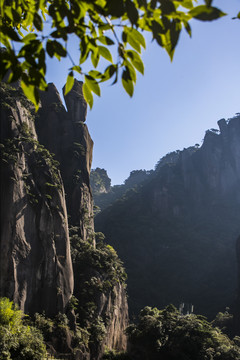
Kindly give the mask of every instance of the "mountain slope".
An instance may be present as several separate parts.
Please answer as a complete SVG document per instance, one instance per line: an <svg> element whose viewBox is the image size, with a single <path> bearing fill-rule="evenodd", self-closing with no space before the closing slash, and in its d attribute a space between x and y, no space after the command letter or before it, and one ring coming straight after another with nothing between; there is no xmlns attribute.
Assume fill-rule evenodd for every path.
<svg viewBox="0 0 240 360"><path fill-rule="evenodd" d="M235 249L235 241L240 232L240 117L237 116L229 121L223 119L219 121L220 132L207 130L202 147L192 147L165 157L158 165L154 173L142 186L129 191L127 196L117 201L97 215L95 223L96 229L105 233L108 242L115 247L125 264L128 275L129 303L131 312L135 313L146 304L153 306L162 307L169 303L174 303L177 307L182 302L194 304L196 312L212 316L234 301L237 288L237 269Z"/></svg>

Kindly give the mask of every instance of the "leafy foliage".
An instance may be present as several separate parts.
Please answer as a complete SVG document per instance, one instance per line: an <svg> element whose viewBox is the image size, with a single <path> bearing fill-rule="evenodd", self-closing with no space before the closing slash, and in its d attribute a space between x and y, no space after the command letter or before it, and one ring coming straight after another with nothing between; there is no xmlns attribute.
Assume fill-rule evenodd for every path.
<svg viewBox="0 0 240 360"><path fill-rule="evenodd" d="M217 328L215 328L202 316L193 314L184 316L179 313L173 305L168 305L163 311L156 308L146 307L139 313L139 321L137 325L130 325L127 330L130 343L130 350L129 354L132 360L152 360L158 358L164 360L187 360L191 359L198 360L236 360L240 359L240 348L235 342L231 340Z"/></svg>
<svg viewBox="0 0 240 360"><path fill-rule="evenodd" d="M46 349L43 340L42 334L34 327L27 325L25 325L22 319L23 313L10 301L6 298L0 298L0 360L18 360L22 359L31 360L41 360L47 356Z"/></svg>
<svg viewBox="0 0 240 360"><path fill-rule="evenodd" d="M21 79L22 88L26 96L38 107L39 99L38 89L47 90L46 76L46 57L60 59L68 56L72 62L67 79L65 94L70 91L73 84L74 71L84 77L83 93L91 108L93 104L93 93L100 96L100 83L113 79L113 85L121 78L122 84L126 92L132 97L137 76L136 71L144 74L144 67L141 57L141 50L146 47L144 33L149 31L158 45L165 49L172 60L182 29L186 30L191 37L191 29L189 21L194 18L205 21L215 20L225 15L222 11L212 6L211 1L205 0L205 5L196 6L194 0L150 0L96 0L92 1L84 0L80 2L76 0L67 1L49 0L36 1L32 0L24 1L1 0L0 5L1 12L0 23L0 39L6 51L1 52L0 67L0 80L9 73L9 83ZM74 63L67 47L68 42L71 35L75 35L79 43L80 54L78 64ZM90 58L92 68L87 72L83 69L84 64L90 67L88 60ZM97 70L103 61L106 67L104 71Z"/></svg>
<svg viewBox="0 0 240 360"><path fill-rule="evenodd" d="M97 242L96 249L92 243L82 240L76 233L76 228L72 227L70 228L71 238L70 236L71 244L72 259L77 271L78 276L82 274L87 270L92 269L100 275L101 275L102 280L96 281L92 278L90 282L93 288L95 287L102 291L106 291L110 289L119 282L124 282L126 279L126 274L123 267L122 263L113 247L104 243L102 240ZM78 281L80 280L78 277Z"/></svg>
<svg viewBox="0 0 240 360"><path fill-rule="evenodd" d="M98 354L103 339L106 334L106 329L109 323L111 315L107 313L107 309L99 311L99 304L104 293L107 298L110 294L113 300L115 296L115 291L114 287L119 284L124 285L126 278L126 273L121 262L112 246L108 245L103 242L104 238L103 234L99 233L94 234L97 241L96 248L91 241L83 241L78 235L78 227L70 227L70 235L72 258L73 262L75 287L74 294L78 300L75 306L75 311L78 316L79 331L85 333L85 346L89 347L91 353Z"/></svg>

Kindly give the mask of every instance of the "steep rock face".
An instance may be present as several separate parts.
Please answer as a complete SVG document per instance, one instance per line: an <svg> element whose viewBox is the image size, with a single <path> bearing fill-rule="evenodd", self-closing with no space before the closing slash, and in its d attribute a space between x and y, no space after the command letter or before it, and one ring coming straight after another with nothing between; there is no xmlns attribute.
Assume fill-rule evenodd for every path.
<svg viewBox="0 0 240 360"><path fill-rule="evenodd" d="M237 267L238 273L238 278L237 276L238 282L237 295L235 301L233 311L234 315L233 320L233 333L239 335L240 333L240 236L239 236L236 241L236 247L237 263L238 269Z"/></svg>
<svg viewBox="0 0 240 360"><path fill-rule="evenodd" d="M207 130L201 149L195 148L186 149L179 153L179 156L173 168L169 167L160 172L156 186L153 190L152 195L154 199L153 212L156 207L160 208L164 202L167 207L163 210L169 214L174 213L176 207L184 209L184 207L190 207L198 211L199 207L203 208L206 206L217 204L222 202L227 203L234 201L235 204L240 204L240 194L238 190L240 183L240 118L236 117L227 122L223 119L219 120L220 132ZM176 175L179 179L178 184L178 188L174 190ZM178 203L178 197L181 203ZM181 194L177 193L181 191Z"/></svg>
<svg viewBox="0 0 240 360"><path fill-rule="evenodd" d="M110 246L98 239L95 246L89 241L83 241L75 232L78 231L72 227L71 232L72 255L75 278L75 285L74 294L78 300L77 309L80 329L83 327L88 334L88 345L91 360L100 360L103 354L106 349L114 349L120 351L126 350L127 344L127 340L124 331L128 324L128 308L125 284L126 275L123 266L114 249Z"/></svg>
<svg viewBox="0 0 240 360"><path fill-rule="evenodd" d="M92 170L91 169L90 177L90 181L92 190L94 195L104 194L108 193L111 189L111 181L105 169L97 168Z"/></svg>
<svg viewBox="0 0 240 360"><path fill-rule="evenodd" d="M89 134L87 127L84 123L86 114L86 103L83 98L81 89L82 83L75 80L75 84L73 88L66 98L66 102L68 106L68 112L65 110L58 92L54 84L49 84L49 90L45 93L41 93L41 100L42 106L39 112L39 116L36 122L36 127L40 142L46 146L55 156L60 163L60 168L66 194L66 201L70 225L78 226L80 230L80 237L85 240L90 236L94 236L92 200L89 177L91 167L93 142Z"/></svg>
<svg viewBox="0 0 240 360"><path fill-rule="evenodd" d="M39 112L39 116L36 122L36 126L39 139L50 151L54 153L56 158L60 163L60 168L66 194L66 200L69 219L69 224L75 229L77 229L77 236L91 248L94 253L95 249L95 241L93 217L93 204L90 183L90 173L91 167L93 142L89 134L88 129L84 122L86 118L86 112L87 106L82 94L82 82L75 80L73 89L65 96L65 100L67 107L67 112L63 105L58 92L54 84L49 84L49 91L41 94L41 102L42 106ZM96 291L94 298L91 299L98 309L95 314L95 318L105 319L108 318L108 322L104 324L106 333L98 342L96 338L91 343L89 350L91 359L100 359L103 353L105 348L121 350L126 350L126 337L123 332L127 326L128 316L128 309L125 291L121 285L115 285L110 292L104 293L100 291ZM87 309L87 304L82 291L86 281L92 282L92 278L101 283L103 275L108 279L108 274L101 275L94 270L94 276L91 275L93 270L87 262L81 269L74 261L74 279L75 285L74 294L79 300L82 307ZM88 320L82 326L87 326L91 329L95 327L94 319Z"/></svg>
<svg viewBox="0 0 240 360"><path fill-rule="evenodd" d="M100 210L103 210L110 205L115 201L120 198L131 189L135 188L135 190L138 186L142 186L143 182L147 181L153 172L153 170L149 171L143 170L135 170L130 173L129 177L125 180L124 184L120 185L111 186L111 179L109 178L105 169L95 168L97 169L92 170L90 176L91 187L93 192L94 204L100 208Z"/></svg>
<svg viewBox="0 0 240 360"><path fill-rule="evenodd" d="M105 317L109 319L109 323L103 345L103 349L117 349L124 352L127 348L127 338L123 330L127 329L128 323L128 307L126 293L124 286L120 283L113 288L113 290L108 298L106 295L102 294L99 303L99 313L100 315L104 314Z"/></svg>
<svg viewBox="0 0 240 360"><path fill-rule="evenodd" d="M23 311L31 314L44 311L49 316L53 316L59 312L64 312L73 291L73 275L68 232L68 224L63 185L60 174L53 159L47 150L38 143L30 105L18 90L8 90L5 85L1 83L1 217L0 286L0 295L8 297L18 303Z"/></svg>
<svg viewBox="0 0 240 360"><path fill-rule="evenodd" d="M213 317L217 311L223 310L225 306L231 306L235 297L237 285L237 267L235 249L236 239L240 232L239 218L240 214L240 173L239 169L240 159L240 117L236 116L228 122L219 120L220 132L213 130L207 132L202 147L196 146L169 154L160 161L155 171L141 188L126 194L122 201L117 202L97 215L95 223L97 231L103 231L109 243L115 247L120 257L124 261L128 275L128 287L130 311L136 312L145 305L161 307L173 302L177 307L182 302L194 304L195 311Z"/></svg>
<svg viewBox="0 0 240 360"><path fill-rule="evenodd" d="M97 271L94 257L97 253L93 221L93 208L89 177L91 165L93 143L84 122L86 104L83 100L81 90L82 83L75 81L75 86L67 98L68 112L64 108L57 90L53 84L49 84L48 93L42 93L40 111L36 114L29 103L18 88L14 90L1 83L1 241L0 296L6 296L18 303L23 311L27 313L43 312L51 318L59 312L64 312L73 292L73 276L68 229L68 221L72 230L77 232L77 238L93 255L91 268L88 262L78 266L74 263L75 272L74 276L76 284L74 294L79 295L79 302L88 315L89 307L84 296L87 280L107 284L106 290L96 288L95 296L91 298L96 317L90 318L86 316L86 320L83 324L83 331L91 336L91 342L84 343L74 351L78 360L100 359L105 348L120 350L126 349L126 338L124 334L128 319L128 308L123 280L117 270L113 273L117 258L116 253L105 246L106 252L102 251ZM51 342L55 356L59 352L66 352L74 358L71 335L67 332L56 340L53 335ZM100 323L104 325L104 332L99 334L98 340L93 336ZM80 251L81 260L87 255ZM66 189L66 205L64 189ZM70 98L72 93L74 101ZM75 103L80 101L80 105Z"/></svg>

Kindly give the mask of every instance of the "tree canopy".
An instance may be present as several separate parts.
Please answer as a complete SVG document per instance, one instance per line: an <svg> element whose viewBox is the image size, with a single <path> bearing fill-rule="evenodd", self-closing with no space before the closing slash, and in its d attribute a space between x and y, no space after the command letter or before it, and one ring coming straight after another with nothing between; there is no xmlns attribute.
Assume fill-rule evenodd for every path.
<svg viewBox="0 0 240 360"><path fill-rule="evenodd" d="M39 99L39 90L47 90L46 73L46 62L48 57L60 59L68 56L71 64L66 82L65 94L71 90L74 82L74 72L80 74L84 81L83 94L91 108L93 104L93 93L100 96L100 83L111 80L114 85L120 78L123 86L127 93L132 97L136 80L136 71L142 74L144 73L144 65L141 58L141 50L146 47L145 37L146 32L150 32L154 41L167 52L172 60L180 34L184 28L191 37L191 27L189 22L193 18L203 21L212 21L227 14L212 5L213 0L204 0L205 5L198 5L196 0L81 0L0 0L0 41L5 50L0 52L0 80L7 76L10 83L21 79L21 86L26 96L38 107ZM68 49L69 39L73 34L77 37L79 44L79 60L77 64L72 61L71 50ZM105 65L102 71L103 65L99 59L103 59ZM240 18L240 12L237 17Z"/></svg>

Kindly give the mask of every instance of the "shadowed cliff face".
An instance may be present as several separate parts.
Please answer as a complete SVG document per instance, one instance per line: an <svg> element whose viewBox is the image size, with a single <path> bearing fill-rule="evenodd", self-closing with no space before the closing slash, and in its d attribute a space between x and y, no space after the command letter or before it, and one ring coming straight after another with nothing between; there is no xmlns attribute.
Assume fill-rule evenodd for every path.
<svg viewBox="0 0 240 360"><path fill-rule="evenodd" d="M130 193L125 194L125 198L117 202L97 215L95 225L97 231L103 231L108 242L115 247L120 257L124 261L128 275L128 286L130 310L135 313L146 304L153 306L162 307L173 302L177 307L182 302L194 304L195 312L213 316L226 306L231 306L236 296L237 284L237 267L235 247L236 239L240 232L240 117L238 116L227 122L223 120L219 121L220 131L207 131L203 144L200 148L196 146L167 155L162 162L160 161L156 169L147 182Z"/></svg>
<svg viewBox="0 0 240 360"><path fill-rule="evenodd" d="M8 91L5 86L1 84L1 137L1 231L0 296L6 296L18 303L23 311L31 314L44 311L49 317L64 311L73 291L73 275L68 232L68 224L63 185L60 174L53 159L47 150L38 143L30 105L19 93L18 90ZM7 100L10 95L11 103Z"/></svg>
<svg viewBox="0 0 240 360"><path fill-rule="evenodd" d="M151 192L149 193L151 197L152 211L159 211L168 216L175 216L182 213L187 209L191 208L191 211L197 211L207 209L211 206L217 206L221 204L240 204L240 191L239 193L240 177L240 118L234 118L228 123L223 119L219 121L221 132L207 131L201 149L195 148L185 149L179 153L175 163L172 166L168 165L159 168L158 174Z"/></svg>
<svg viewBox="0 0 240 360"><path fill-rule="evenodd" d="M128 308L124 280L115 270L115 259L119 262L117 255L104 245L107 250L102 252L96 248L93 221L93 207L89 179L92 157L93 142L84 123L86 114L86 104L83 99L81 89L82 83L75 80L75 86L66 99L68 111L65 110L55 86L50 83L48 93L41 93L41 106L37 115L19 89L10 88L1 83L1 191L0 296L5 296L16 302L25 313L45 312L47 316L52 317L61 312L69 311L68 303L73 291L73 277L75 282L74 294L78 296L82 311L87 314L80 325L92 340L77 350L79 360L99 360L106 349L126 350L126 338L124 331L128 322ZM92 256L92 266L87 261L83 266L76 261L73 274L68 227L68 222L78 239ZM52 344L59 352L67 351L74 358L72 347L76 346L69 333L66 338L61 338L56 342L53 335ZM82 289L87 283L91 284L95 282L101 286L96 288L90 306L85 300ZM94 317L88 317L92 303L95 310ZM101 254L97 269L95 256ZM79 256L83 258L87 256L80 248ZM103 328L103 333L99 332L99 326ZM95 337L95 331L98 336L98 341ZM67 342L68 346L61 346ZM105 284L106 289L100 284Z"/></svg>
<svg viewBox="0 0 240 360"><path fill-rule="evenodd" d="M63 105L58 92L54 84L49 84L49 91L41 94L41 99L42 107L39 112L39 116L36 122L36 127L40 142L44 144L50 151L54 153L56 158L60 163L60 169L66 193L66 201L69 219L69 224L74 227L78 228L78 236L85 242L92 244L92 251L94 251L95 243L93 216L93 204L90 186L90 173L91 167L93 142L89 134L88 129L84 122L86 118L86 103L82 94L82 82L75 80L74 87L65 98L67 108L67 112ZM123 330L127 327L128 319L128 308L125 289L120 283L112 287L112 291L105 293L101 291L96 291L95 296L91 300L95 305L97 309L95 314L95 318L108 319L108 322L104 321L106 334L97 346L94 345L90 346L91 355L91 359L100 359L105 348L122 350L126 349L126 337ZM79 269L78 265L74 263L74 281L75 285L74 294L80 301L83 308L87 307L82 299L82 289L86 281L90 282L94 279L101 283L102 278L108 279L109 275L107 271L100 274L92 267L87 263L83 268ZM87 319L86 323L90 324L92 320Z"/></svg>
<svg viewBox="0 0 240 360"><path fill-rule="evenodd" d="M64 184L68 214L70 224L80 228L80 237L85 240L91 235L93 236L93 220L92 199L89 181L89 176L91 167L93 142L89 134L87 126L84 124L86 113L86 103L83 98L81 89L82 83L75 80L75 84L71 92L67 95L66 102L68 106L68 113L64 108L58 92L54 84L49 84L49 90L45 93L41 93L41 99L42 107L39 112L39 116L36 122L36 127L40 142L46 146L55 156L60 163L60 169Z"/></svg>

